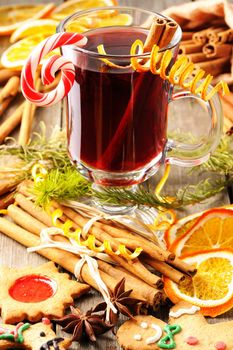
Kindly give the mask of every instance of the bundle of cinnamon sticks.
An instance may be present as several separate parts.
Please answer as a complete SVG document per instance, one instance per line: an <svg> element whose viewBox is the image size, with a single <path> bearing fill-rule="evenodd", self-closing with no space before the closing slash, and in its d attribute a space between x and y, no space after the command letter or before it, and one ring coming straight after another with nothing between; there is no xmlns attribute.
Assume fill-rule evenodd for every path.
<svg viewBox="0 0 233 350"><path fill-rule="evenodd" d="M209 27L195 32L191 31L187 32L183 32L183 35L180 47L179 53L184 54L199 68L205 70L207 74L211 74L215 77L221 74L225 73L230 72L231 68L231 62L233 47L233 29L229 29L228 27L223 25L221 26L214 25Z"/></svg>
<svg viewBox="0 0 233 350"><path fill-rule="evenodd" d="M210 0L206 1L200 0L170 7L163 12L166 15L171 17L178 22L183 31L182 41L180 47L180 54L186 54L189 58L198 68L202 68L208 73L214 76L213 83L223 80L230 85L230 88L233 89L233 5L231 1L223 0ZM233 124L232 120L233 112L230 101L232 100L232 96L227 101L223 101L223 109L225 118L225 122L226 129L230 128Z"/></svg>
<svg viewBox="0 0 233 350"><path fill-rule="evenodd" d="M129 252L132 252L135 248L139 246L143 248L143 253L140 257L133 260L127 260L121 256L112 254L111 257L115 262L117 266L111 265L103 260L98 260L98 264L101 277L109 288L113 289L117 282L124 276L126 279L126 289L133 289L132 296L139 298L149 305L154 306L162 302L164 298L163 287L163 282L161 278L161 274L169 277L177 283L179 283L195 274L195 267L188 265L181 260L176 258L174 254L162 249L154 243L140 236L135 235L127 229L123 229L115 226L111 223L103 221L95 222L90 229L89 233L95 236L100 245L105 240L109 240L114 251L118 248L119 244L124 244ZM10 221L6 218L0 217L0 231L27 247L39 246L40 242L39 235L42 229L53 226L51 216L41 208L35 206L30 191L28 191L28 182L25 186L20 184L16 198L17 205L8 205L8 215L14 222ZM56 248L48 248L39 250L39 254L59 264L72 273L80 257L66 251L62 251ZM68 207L62 206L54 201L53 208L61 208L63 212L62 221L71 220L73 224L73 228L82 228L88 220L79 213ZM90 273L86 264L82 267L81 276L83 280L94 288L98 288ZM57 235L54 240L69 242L65 237Z"/></svg>

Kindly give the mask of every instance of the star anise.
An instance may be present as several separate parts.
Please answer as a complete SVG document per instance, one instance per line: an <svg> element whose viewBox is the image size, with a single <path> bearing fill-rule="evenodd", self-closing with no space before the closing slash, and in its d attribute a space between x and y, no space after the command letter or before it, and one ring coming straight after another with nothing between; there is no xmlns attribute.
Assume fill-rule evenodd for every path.
<svg viewBox="0 0 233 350"><path fill-rule="evenodd" d="M114 313L110 308L109 318L109 322L114 325L117 323L119 316L120 313L128 317L133 319L134 317L132 313L132 311L138 303L141 303L142 301L138 299L129 296L132 291L132 289L127 291L125 291L125 278L124 278L118 282L115 287L113 291L109 290L110 298L111 296L110 300L117 310L117 313ZM106 311L107 304L105 302L101 302L94 308L93 312Z"/></svg>
<svg viewBox="0 0 233 350"><path fill-rule="evenodd" d="M114 326L104 321L104 314L101 315L93 314L92 310L87 311L85 314L82 314L80 310L71 306L71 313L61 318L53 321L62 326L62 330L70 334L73 334L72 341L79 341L86 337L92 341L96 341L96 336L100 335L110 330Z"/></svg>

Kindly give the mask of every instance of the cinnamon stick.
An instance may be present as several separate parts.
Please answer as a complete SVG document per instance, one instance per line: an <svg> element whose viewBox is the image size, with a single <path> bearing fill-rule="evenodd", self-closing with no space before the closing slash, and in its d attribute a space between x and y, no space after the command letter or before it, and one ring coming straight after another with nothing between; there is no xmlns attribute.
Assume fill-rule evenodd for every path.
<svg viewBox="0 0 233 350"><path fill-rule="evenodd" d="M161 36L159 40L158 45L160 48L160 49L164 48L171 42L178 27L178 24L176 22L170 21L166 23L166 26L162 36Z"/></svg>
<svg viewBox="0 0 233 350"><path fill-rule="evenodd" d="M1 144L4 140L14 129L21 121L24 107L26 102L24 102L4 121L0 126L0 142Z"/></svg>
<svg viewBox="0 0 233 350"><path fill-rule="evenodd" d="M2 209L6 209L10 204L14 203L14 192L9 192L1 196L0 197L0 210Z"/></svg>
<svg viewBox="0 0 233 350"><path fill-rule="evenodd" d="M142 246L144 251L148 254L152 256L157 259L157 253L163 256L164 260L168 259L169 260L173 260L175 256L173 253L164 250L159 247L154 243L148 240L143 237L137 236L133 234L128 230L121 228L117 228L107 224L99 222L96 222L95 225L109 234L116 239L124 244L125 244L130 248L135 249L135 246ZM127 245L126 243L126 239L128 243ZM156 250L156 254L155 256L155 252Z"/></svg>
<svg viewBox="0 0 233 350"><path fill-rule="evenodd" d="M187 44L184 42L182 42L179 48L179 54L190 54L200 52L202 51L203 44L201 43L191 43Z"/></svg>
<svg viewBox="0 0 233 350"><path fill-rule="evenodd" d="M198 62L197 65L199 68L204 70L207 74L212 74L210 75L216 76L222 73L224 73L230 70L230 62L228 57L221 57L223 58L219 58L208 61L202 62Z"/></svg>
<svg viewBox="0 0 233 350"><path fill-rule="evenodd" d="M194 265L191 265L186 263L182 260L178 258L175 258L173 262L172 261L172 266L185 273L190 276L192 276L196 274L197 270Z"/></svg>
<svg viewBox="0 0 233 350"><path fill-rule="evenodd" d="M8 107L14 98L14 96L10 96L6 98L1 102L3 103L0 103L0 116L2 116L5 111Z"/></svg>
<svg viewBox="0 0 233 350"><path fill-rule="evenodd" d="M0 182L0 196L5 194L9 192L10 191L14 190L20 181L21 180L17 178L13 178L11 179L5 179Z"/></svg>
<svg viewBox="0 0 233 350"><path fill-rule="evenodd" d="M2 68L1 70L0 68L0 84L10 79L11 77L18 76L20 75L21 71L14 71L6 68Z"/></svg>
<svg viewBox="0 0 233 350"><path fill-rule="evenodd" d="M211 60L211 58L209 58L202 52L196 52L198 53L187 54L187 56L190 61L194 63L203 62Z"/></svg>
<svg viewBox="0 0 233 350"><path fill-rule="evenodd" d="M182 41L187 41L192 39L193 33L194 32L182 32Z"/></svg>
<svg viewBox="0 0 233 350"><path fill-rule="evenodd" d="M233 41L233 29L229 29L218 33L217 34L216 36L211 38L210 41L214 43L232 43Z"/></svg>
<svg viewBox="0 0 233 350"><path fill-rule="evenodd" d="M133 290L137 290L140 285L140 292L143 296L143 300L149 300L151 299L151 295L154 295L153 300L161 298L160 297L160 292L156 291L156 289L150 286L136 277L128 273L121 267L114 267L111 265L103 261L99 260L98 261L98 265L100 270L103 271L114 278L119 281L124 277ZM161 282L163 281L160 278Z"/></svg>
<svg viewBox="0 0 233 350"><path fill-rule="evenodd" d="M205 44L207 40L207 36L208 32L209 31L214 29L214 27L209 27L211 28L204 29L200 31L194 33L192 37L193 41L197 43Z"/></svg>
<svg viewBox="0 0 233 350"><path fill-rule="evenodd" d="M39 207L34 205L34 204L31 200L20 193L17 193L15 197L15 199L18 205L28 213L36 219L48 227L54 226L53 225L52 220L50 216L43 210ZM58 224L62 224L63 223L59 220L58 219ZM22 189L22 187L20 184L19 189Z"/></svg>
<svg viewBox="0 0 233 350"><path fill-rule="evenodd" d="M178 284L186 278L184 274L179 271L175 269L169 265L163 262L160 262L150 258L145 258L144 256L143 260L146 264L152 267L157 271L159 271L163 275L169 278L176 283L178 283Z"/></svg>
<svg viewBox="0 0 233 350"><path fill-rule="evenodd" d="M23 228L30 232L35 234L40 235L41 230L45 229L47 226L31 216L31 215L27 213L20 208L13 204L8 207L7 212L8 210L8 216L12 218L16 224L20 225Z"/></svg>
<svg viewBox="0 0 233 350"><path fill-rule="evenodd" d="M7 83L0 92L0 102L1 104L3 100L11 96L15 96L18 92L20 84L20 80L18 76L14 76L10 78Z"/></svg>
<svg viewBox="0 0 233 350"><path fill-rule="evenodd" d="M217 34L226 30L228 28L226 27L216 27L218 28L208 29L207 32L207 38L211 41L215 41L215 37L217 40L218 36Z"/></svg>
<svg viewBox="0 0 233 350"><path fill-rule="evenodd" d="M21 145L27 145L30 140L30 136L32 128L32 124L33 122L34 116L36 109L36 105L28 101L26 101L25 106L22 117L20 130L19 135L18 143ZM40 79L38 79L36 80L35 89L38 91L40 87L41 83Z"/></svg>
<svg viewBox="0 0 233 350"><path fill-rule="evenodd" d="M212 58L229 57L229 59L232 53L233 47L233 46L229 44L225 44L207 43L203 48L203 52L206 56L207 57Z"/></svg>
<svg viewBox="0 0 233 350"><path fill-rule="evenodd" d="M166 24L166 20L161 18L155 18L153 21L146 39L144 45L143 52L151 52L153 45L158 43L160 39L163 34Z"/></svg>

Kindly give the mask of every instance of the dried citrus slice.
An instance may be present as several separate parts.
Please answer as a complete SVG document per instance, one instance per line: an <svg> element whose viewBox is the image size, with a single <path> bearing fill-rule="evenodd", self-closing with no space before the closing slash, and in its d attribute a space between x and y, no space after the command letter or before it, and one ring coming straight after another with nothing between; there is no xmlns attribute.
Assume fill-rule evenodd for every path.
<svg viewBox="0 0 233 350"><path fill-rule="evenodd" d="M116 0L71 0L64 3L59 6L52 12L51 17L52 18L56 20L62 20L66 17L78 11L93 8L106 6L110 6L117 5L117 4Z"/></svg>
<svg viewBox="0 0 233 350"><path fill-rule="evenodd" d="M89 18L81 18L74 21L67 25L66 31L71 32L77 32L79 33L84 32L91 29L103 27L116 26L125 26L130 25L132 21L132 17L128 14L120 13L104 17L100 17L97 12L97 15L88 17Z"/></svg>
<svg viewBox="0 0 233 350"><path fill-rule="evenodd" d="M196 221L193 226L189 229L182 235L173 242L169 249L175 253L179 256L200 251L218 248L227 248L233 247L233 210L229 209L221 208L218 209L216 208L208 211L202 214Z"/></svg>
<svg viewBox="0 0 233 350"><path fill-rule="evenodd" d="M165 233L164 235L164 239L168 249L172 246L175 240L182 236L184 236L187 231L191 229L191 228L196 222L203 214L213 210L214 209L208 209L208 210L196 213L180 219L175 222ZM231 205L228 205L221 207L222 208L233 210L233 206Z"/></svg>
<svg viewBox="0 0 233 350"><path fill-rule="evenodd" d="M23 39L12 45L6 50L3 53L1 59L1 65L7 68L21 69L24 64L25 64L26 60L31 52L41 41L45 39L48 35L44 34L37 34ZM49 53L46 58L55 54L55 53L59 54L60 53L58 49Z"/></svg>
<svg viewBox="0 0 233 350"><path fill-rule="evenodd" d="M26 22L19 27L18 29L13 32L10 38L10 43L13 43L17 41L26 37L40 33L41 34L53 35L56 31L56 28L59 23L60 22L50 19L38 19L40 20L35 20Z"/></svg>
<svg viewBox="0 0 233 350"><path fill-rule="evenodd" d="M191 304L199 306L204 315L214 317L227 311L233 307L233 249L216 249L211 251L206 251L201 253L191 254L186 256L181 259L187 263L193 264L197 267L197 272L195 276L182 282L178 285L164 276L164 288L166 295L170 298L172 302L176 303L182 300L190 302Z"/></svg>
<svg viewBox="0 0 233 350"><path fill-rule="evenodd" d="M50 4L24 5L20 5L0 6L0 35L7 35L12 33L16 29L20 26L26 21L43 18L49 15L50 12L55 8L55 4L49 3Z"/></svg>

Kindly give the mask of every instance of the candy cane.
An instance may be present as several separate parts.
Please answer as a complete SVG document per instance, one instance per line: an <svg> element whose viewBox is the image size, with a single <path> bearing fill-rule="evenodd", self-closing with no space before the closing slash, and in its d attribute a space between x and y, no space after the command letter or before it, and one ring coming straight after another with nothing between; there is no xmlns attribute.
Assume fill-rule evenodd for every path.
<svg viewBox="0 0 233 350"><path fill-rule="evenodd" d="M63 57L56 55L53 56L43 64L41 73L42 75L42 84L49 84L54 81L55 73L59 70L61 70L61 78L57 87L53 90L47 93L42 93L35 90L34 81L36 71L39 64L43 57L56 48L66 45L76 45L80 47L84 46L87 42L87 38L80 34L72 33L60 33L52 35L41 42L32 52L23 68L21 76L21 86L22 92L25 98L38 106L47 106L55 104L67 95L73 84L75 76L75 69L72 63Z"/></svg>

